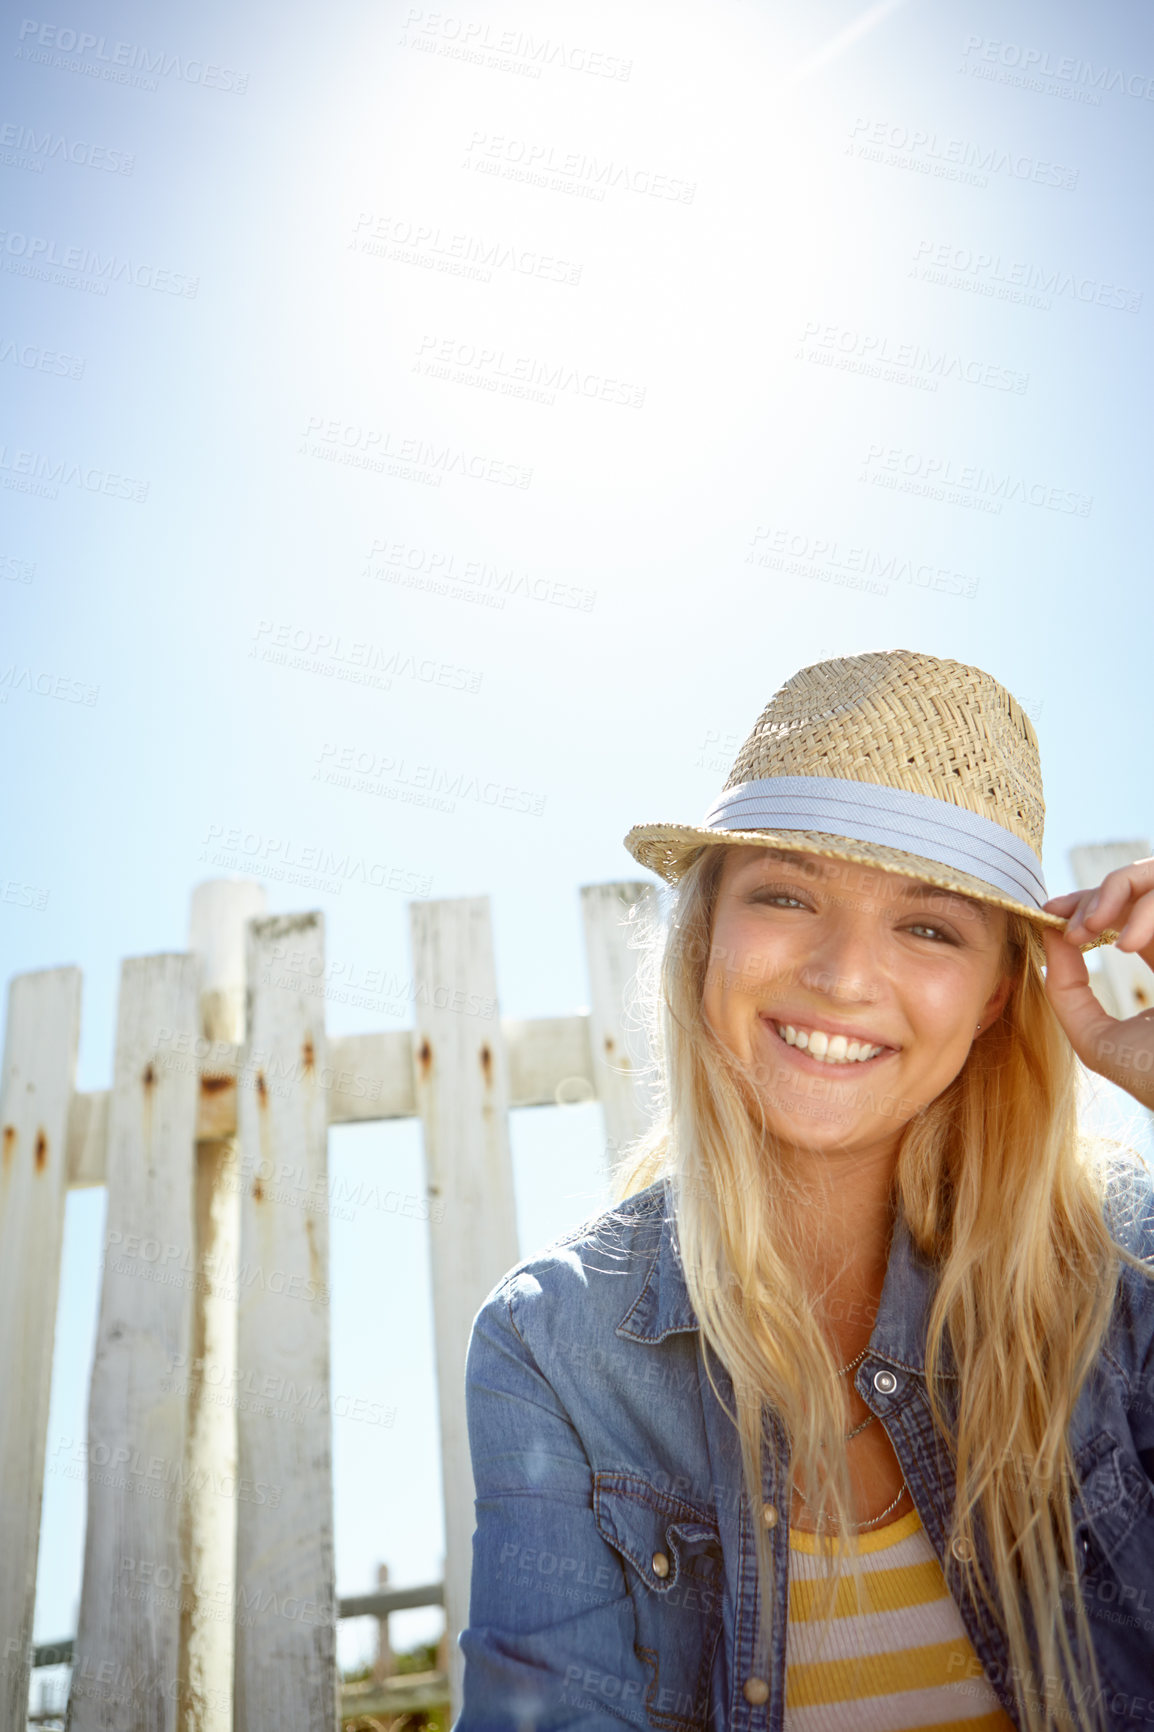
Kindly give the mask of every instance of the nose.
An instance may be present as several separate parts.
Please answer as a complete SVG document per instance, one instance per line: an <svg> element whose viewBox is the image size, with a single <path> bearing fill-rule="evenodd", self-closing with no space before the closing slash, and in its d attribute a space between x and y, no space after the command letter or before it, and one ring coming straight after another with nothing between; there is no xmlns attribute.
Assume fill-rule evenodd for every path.
<svg viewBox="0 0 1154 1732"><path fill-rule="evenodd" d="M850 914L847 918L822 921L804 961L798 969L799 984L835 1002L859 1004L873 1003L881 995L882 981L876 931L870 928L875 924Z"/></svg>

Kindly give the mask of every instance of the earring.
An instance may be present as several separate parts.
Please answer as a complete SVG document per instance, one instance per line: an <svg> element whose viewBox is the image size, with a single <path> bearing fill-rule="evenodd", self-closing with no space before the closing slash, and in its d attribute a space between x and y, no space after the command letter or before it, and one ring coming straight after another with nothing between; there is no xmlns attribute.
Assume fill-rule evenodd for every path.
<svg viewBox="0 0 1154 1732"><path fill-rule="evenodd" d="M980 1033L981 1028L981 1024L979 1022L976 1029L975 1033Z"/></svg>

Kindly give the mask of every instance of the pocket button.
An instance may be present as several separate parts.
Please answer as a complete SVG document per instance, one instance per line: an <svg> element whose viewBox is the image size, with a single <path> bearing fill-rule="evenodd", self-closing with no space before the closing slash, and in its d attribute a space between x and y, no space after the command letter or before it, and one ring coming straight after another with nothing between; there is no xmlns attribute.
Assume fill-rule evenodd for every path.
<svg viewBox="0 0 1154 1732"><path fill-rule="evenodd" d="M654 1573L661 1578L665 1578L669 1573L670 1565L668 1555L659 1551L654 1553L651 1561Z"/></svg>
<svg viewBox="0 0 1154 1732"><path fill-rule="evenodd" d="M743 1693L747 1701L754 1705L763 1705L769 1698L769 1685L766 1679L755 1676L749 1676L745 1681L743 1687Z"/></svg>
<svg viewBox="0 0 1154 1732"><path fill-rule="evenodd" d="M764 1526L768 1529L775 1527L779 1518L778 1510L772 1502L765 1502L762 1508L762 1517Z"/></svg>
<svg viewBox="0 0 1154 1732"><path fill-rule="evenodd" d="M887 1369L880 1369L875 1374L873 1380L875 1389L881 1394L891 1394L898 1388L898 1380L894 1373Z"/></svg>
<svg viewBox="0 0 1154 1732"><path fill-rule="evenodd" d="M963 1536L957 1536L951 1543L951 1552L957 1560L964 1563L970 1561L973 1554L971 1545Z"/></svg>

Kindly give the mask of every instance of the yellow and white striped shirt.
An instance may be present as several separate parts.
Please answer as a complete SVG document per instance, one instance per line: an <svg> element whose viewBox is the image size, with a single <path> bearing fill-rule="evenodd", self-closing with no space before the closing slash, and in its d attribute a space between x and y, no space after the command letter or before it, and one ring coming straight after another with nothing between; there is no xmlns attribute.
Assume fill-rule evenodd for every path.
<svg viewBox="0 0 1154 1732"><path fill-rule="evenodd" d="M789 1528L790 1573L785 1732L1013 1732L1013 1723L999 1705L972 1646L916 1508L887 1526L855 1536L861 1557L864 1613L857 1613L853 1576L843 1576L828 1633L820 1648L822 1596L820 1542L815 1534Z"/></svg>

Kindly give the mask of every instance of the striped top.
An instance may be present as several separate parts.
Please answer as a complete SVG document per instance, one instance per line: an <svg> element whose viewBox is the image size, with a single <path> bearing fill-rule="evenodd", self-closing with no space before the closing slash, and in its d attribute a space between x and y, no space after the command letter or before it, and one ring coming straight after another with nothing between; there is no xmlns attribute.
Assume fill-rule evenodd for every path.
<svg viewBox="0 0 1154 1732"><path fill-rule="evenodd" d="M916 1509L885 1526L856 1536L862 1562L863 1613L857 1613L853 1576L847 1573L839 1585L837 1603L818 1656L814 1657L823 1630L821 1566L818 1535L790 1527L790 1574L786 1666L785 1732L972 1732L1013 1732L1014 1724L999 1705L968 1636L934 1551Z"/></svg>

